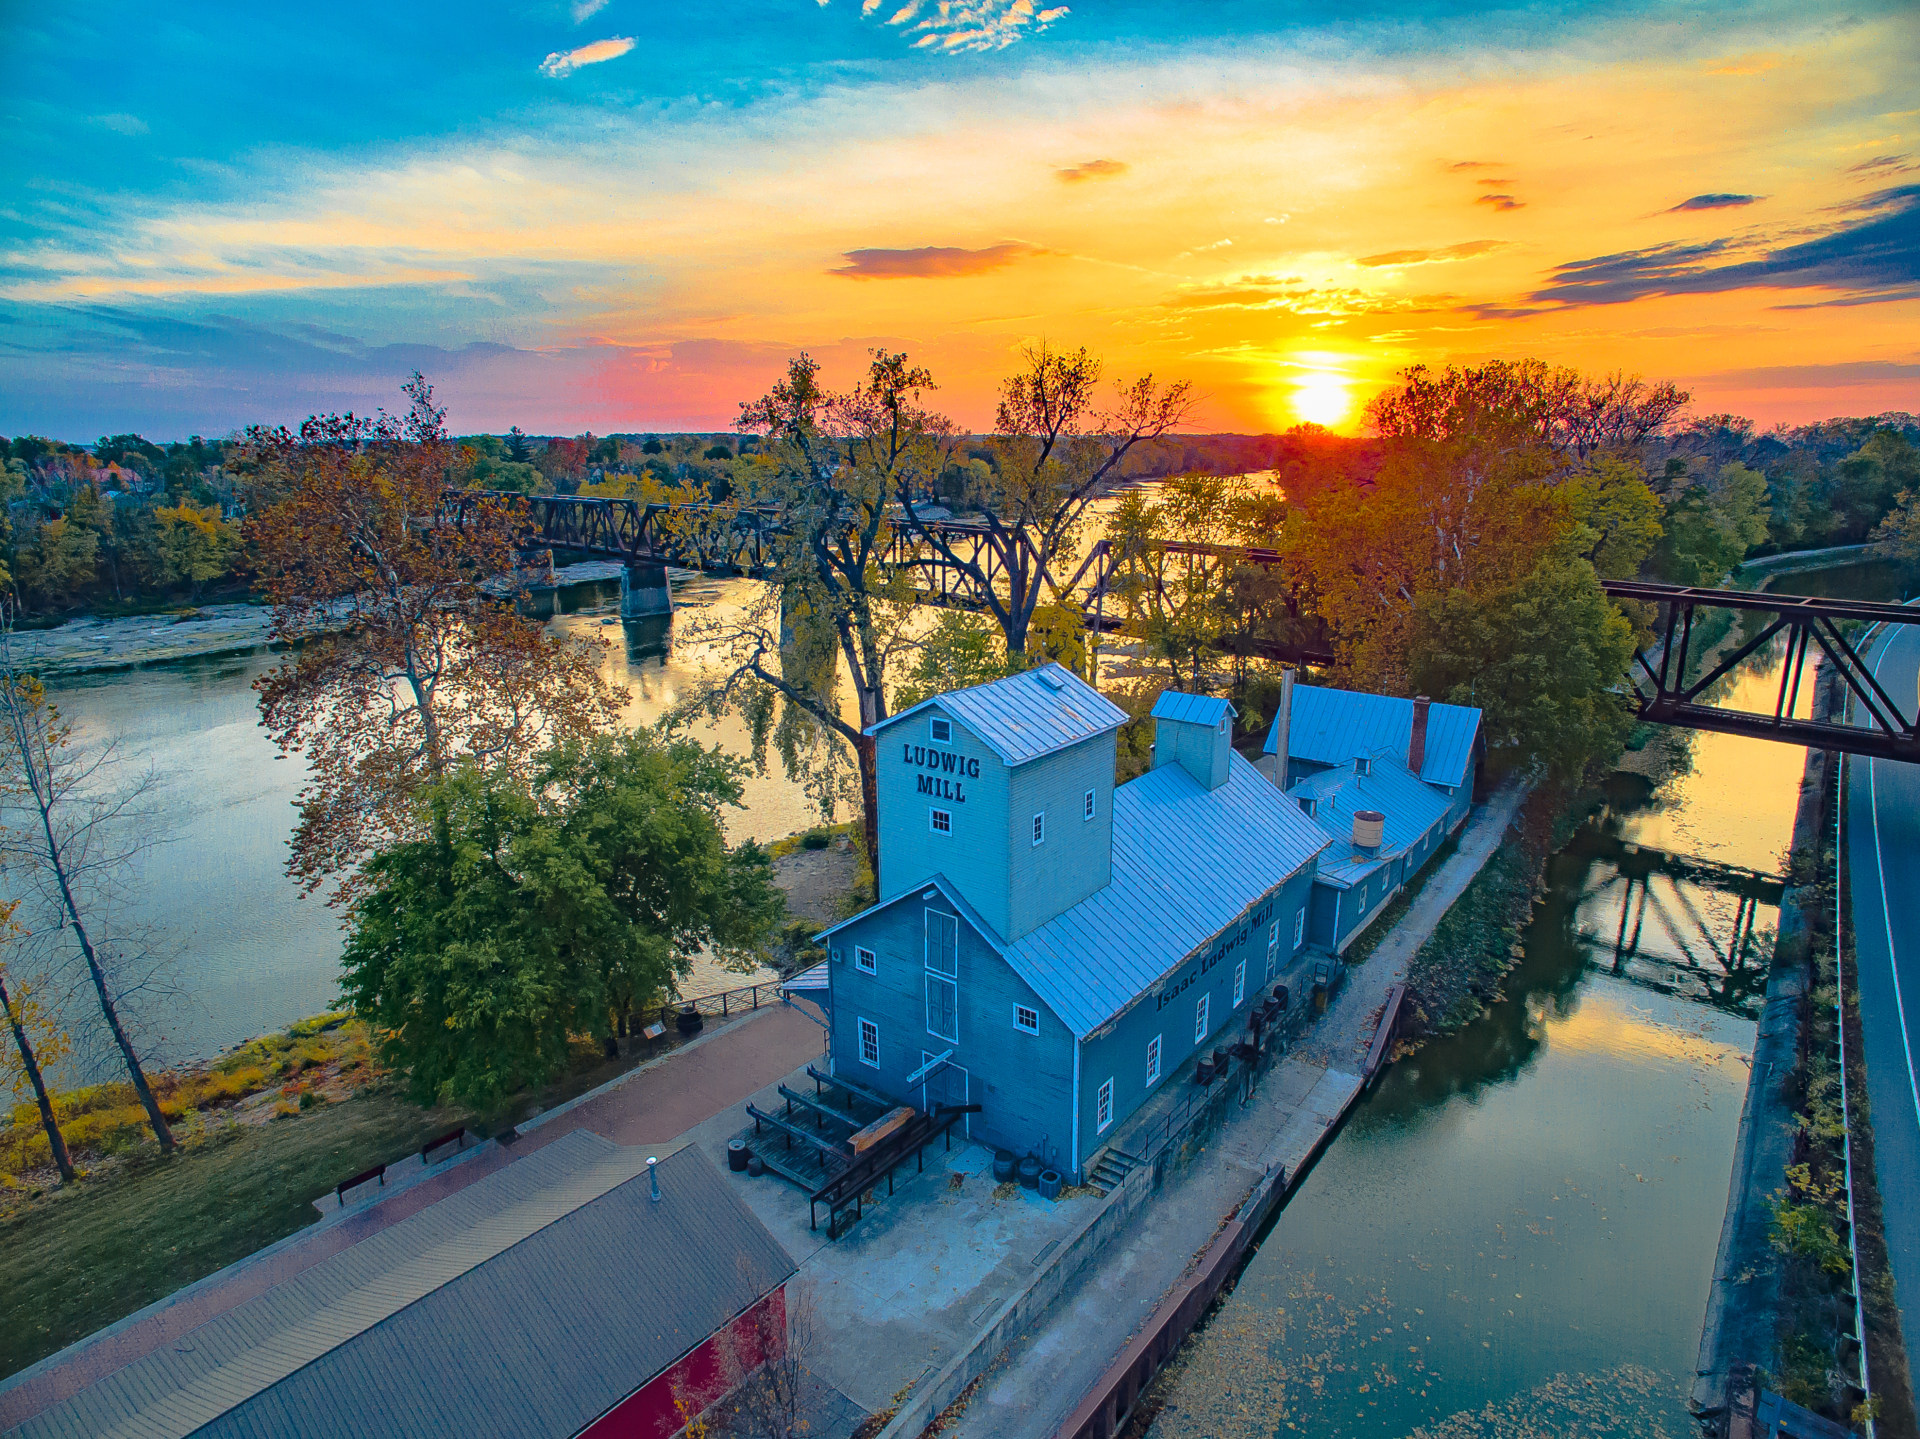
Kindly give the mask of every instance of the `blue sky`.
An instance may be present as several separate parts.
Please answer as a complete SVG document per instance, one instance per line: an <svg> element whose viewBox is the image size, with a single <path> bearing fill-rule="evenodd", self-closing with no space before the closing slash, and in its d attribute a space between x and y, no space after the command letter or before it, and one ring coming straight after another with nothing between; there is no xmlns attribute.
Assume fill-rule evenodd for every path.
<svg viewBox="0 0 1920 1439"><path fill-rule="evenodd" d="M0 433L203 432L387 399L410 367L427 369L467 426L550 430L718 427L799 347L847 368L880 342L930 359L962 421L979 424L1017 347L1041 334L1200 383L1222 428L1267 428L1314 414L1340 424L1400 363L1517 353L1671 375L1762 419L1916 407L1920 118L1911 92L1920 43L1912 6L1535 5L1042 3L1038 0L780 0L677 6L611 0L516 7L39 5L0 9L9 76L0 109Z"/></svg>

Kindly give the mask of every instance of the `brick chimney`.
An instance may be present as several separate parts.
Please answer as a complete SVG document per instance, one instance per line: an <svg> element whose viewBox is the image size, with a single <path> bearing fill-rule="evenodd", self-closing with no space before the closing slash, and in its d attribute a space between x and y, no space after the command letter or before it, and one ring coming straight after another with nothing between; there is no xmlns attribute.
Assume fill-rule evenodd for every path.
<svg viewBox="0 0 1920 1439"><path fill-rule="evenodd" d="M1424 762L1430 702L1427 696L1416 696L1413 701L1413 715L1408 755L1408 768L1416 777L1420 775Z"/></svg>

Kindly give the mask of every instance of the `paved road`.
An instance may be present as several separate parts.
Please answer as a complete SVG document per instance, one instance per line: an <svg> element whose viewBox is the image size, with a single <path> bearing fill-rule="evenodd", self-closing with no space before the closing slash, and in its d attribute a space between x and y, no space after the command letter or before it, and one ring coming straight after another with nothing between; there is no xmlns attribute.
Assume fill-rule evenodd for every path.
<svg viewBox="0 0 1920 1439"><path fill-rule="evenodd" d="M1910 1373L1920 1374L1920 765L1852 757L1847 760L1847 842L1868 1094L1874 1129L1876 1169L1897 1296L1902 1309ZM1920 685L1920 626L1899 626L1899 633L1879 642L1869 660L1882 687L1910 714Z"/></svg>

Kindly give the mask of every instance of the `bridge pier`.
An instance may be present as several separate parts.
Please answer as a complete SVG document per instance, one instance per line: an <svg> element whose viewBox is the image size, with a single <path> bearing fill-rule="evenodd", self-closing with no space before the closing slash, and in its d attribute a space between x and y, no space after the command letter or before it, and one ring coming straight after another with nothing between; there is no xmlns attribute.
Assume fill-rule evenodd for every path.
<svg viewBox="0 0 1920 1439"><path fill-rule="evenodd" d="M620 612L623 621L672 614L673 604L666 566L660 563L639 561L626 563L621 572Z"/></svg>

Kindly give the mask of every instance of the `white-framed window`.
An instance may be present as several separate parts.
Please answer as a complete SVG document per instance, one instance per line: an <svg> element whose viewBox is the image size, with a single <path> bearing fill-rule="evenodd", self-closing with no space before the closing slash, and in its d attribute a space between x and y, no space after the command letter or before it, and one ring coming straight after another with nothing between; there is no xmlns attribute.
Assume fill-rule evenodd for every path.
<svg viewBox="0 0 1920 1439"><path fill-rule="evenodd" d="M1246 982L1246 961L1243 956L1237 963L1234 971L1233 1004L1237 1008L1243 1001L1245 996Z"/></svg>
<svg viewBox="0 0 1920 1439"><path fill-rule="evenodd" d="M952 830L952 820L950 811L936 807L930 809L930 828L932 832L940 834L950 834Z"/></svg>
<svg viewBox="0 0 1920 1439"><path fill-rule="evenodd" d="M877 974L877 956L871 948L856 946L854 953L856 968L865 973L870 974Z"/></svg>
<svg viewBox="0 0 1920 1439"><path fill-rule="evenodd" d="M1035 1035L1039 1034L1039 1018L1036 1010L1028 1006L1018 1004L1014 1005L1014 1027L1021 1032Z"/></svg>
<svg viewBox="0 0 1920 1439"><path fill-rule="evenodd" d="M1150 1040L1147 1048L1146 1063L1146 1084L1149 1088L1160 1080L1162 1069L1162 1036L1157 1035Z"/></svg>
<svg viewBox="0 0 1920 1439"><path fill-rule="evenodd" d="M1303 795L1297 798L1298 805L1304 814L1309 818L1313 818L1315 814L1315 801L1311 796Z"/></svg>
<svg viewBox="0 0 1920 1439"><path fill-rule="evenodd" d="M1096 817L1097 807L1097 791L1090 789L1085 793L1083 805L1083 820L1091 820Z"/></svg>
<svg viewBox="0 0 1920 1439"><path fill-rule="evenodd" d="M935 744L948 745L952 740L952 729L950 720L944 717L934 716L929 719L929 740Z"/></svg>
<svg viewBox="0 0 1920 1439"><path fill-rule="evenodd" d="M1204 995L1197 1001L1194 1033L1195 1043L1203 1042L1209 1033L1210 995Z"/></svg>
<svg viewBox="0 0 1920 1439"><path fill-rule="evenodd" d="M1100 1085L1096 1095L1096 1131L1102 1132L1111 1125L1113 1118L1113 1080L1109 1078Z"/></svg>
<svg viewBox="0 0 1920 1439"><path fill-rule="evenodd" d="M1366 777L1371 775L1372 757L1362 756L1355 759L1355 772L1357 777Z"/></svg>
<svg viewBox="0 0 1920 1439"><path fill-rule="evenodd" d="M958 1011L957 966L959 923L957 916L929 908L926 913L926 960L925 989L926 1025L928 1032L950 1043L958 1042Z"/></svg>
<svg viewBox="0 0 1920 1439"><path fill-rule="evenodd" d="M1044 842L1045 832L1045 815L1044 811L1033 814L1031 825L1031 845L1038 846Z"/></svg>
<svg viewBox="0 0 1920 1439"><path fill-rule="evenodd" d="M1307 917L1306 906L1304 902L1296 914L1293 932L1293 948L1297 950L1304 943L1304 934Z"/></svg>
<svg viewBox="0 0 1920 1439"><path fill-rule="evenodd" d="M862 1063L877 1068L880 1064L880 1043L878 1026L872 1021L861 1017L858 1021L859 1041L859 1056Z"/></svg>
<svg viewBox="0 0 1920 1439"><path fill-rule="evenodd" d="M1271 980L1276 972L1278 952L1279 921L1275 920L1270 925L1267 949L1265 972L1265 980Z"/></svg>

